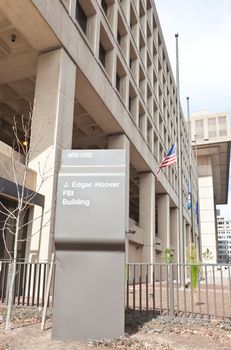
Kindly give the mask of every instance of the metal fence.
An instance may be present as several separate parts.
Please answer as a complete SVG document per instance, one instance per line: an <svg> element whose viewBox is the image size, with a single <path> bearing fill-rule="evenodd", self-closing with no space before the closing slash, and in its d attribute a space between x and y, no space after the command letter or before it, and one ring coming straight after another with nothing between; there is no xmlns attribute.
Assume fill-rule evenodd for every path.
<svg viewBox="0 0 231 350"><path fill-rule="evenodd" d="M38 306L44 306L45 295L47 280L48 275L50 266L50 262L37 263L21 262L17 262L17 270L15 278L14 297L13 305ZM10 261L0 261L0 303L7 303L7 293L9 285L9 280L11 265ZM48 305L52 303L52 296L53 288L51 288L49 292Z"/></svg>
<svg viewBox="0 0 231 350"><path fill-rule="evenodd" d="M161 316L208 319L220 319L231 322L231 264L226 265L204 264L199 265L177 264L128 264L126 267L126 290L125 303L126 309L138 310L146 313L154 317Z"/></svg>
<svg viewBox="0 0 231 350"><path fill-rule="evenodd" d="M220 319L231 322L231 264L224 265L206 264L197 265L181 264L128 264L126 267L126 284L125 303L126 309L138 310L154 317L161 316L207 319ZM17 271L15 279L14 300L14 305L37 306L44 306L45 298L45 293L47 286L47 279L51 265L50 262L35 263L21 262L17 262ZM7 261L0 261L0 303L7 303L7 293L9 282L10 268L11 264ZM49 293L48 306L52 306L53 284L52 282Z"/></svg>

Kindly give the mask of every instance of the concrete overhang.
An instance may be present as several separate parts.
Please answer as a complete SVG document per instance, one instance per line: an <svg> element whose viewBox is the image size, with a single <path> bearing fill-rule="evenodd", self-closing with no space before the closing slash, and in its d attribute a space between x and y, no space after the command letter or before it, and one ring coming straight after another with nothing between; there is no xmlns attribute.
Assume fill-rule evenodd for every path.
<svg viewBox="0 0 231 350"><path fill-rule="evenodd" d="M8 23L9 30L13 29L18 31L23 37L36 51L41 52L45 51L52 48L60 47L60 44L56 36L47 23L40 14L37 9L30 0L0 0L0 11L5 15L5 19ZM47 1L45 6L49 7L49 2ZM52 15L55 17L55 14Z"/></svg>
<svg viewBox="0 0 231 350"><path fill-rule="evenodd" d="M211 161L214 191L215 201L216 204L227 204L228 198L229 173L230 157L230 152L231 138L227 137L222 139L212 141L210 140L205 140L202 142L197 142L197 146L193 142L192 147L196 152L198 160L198 165L201 157L210 157Z"/></svg>

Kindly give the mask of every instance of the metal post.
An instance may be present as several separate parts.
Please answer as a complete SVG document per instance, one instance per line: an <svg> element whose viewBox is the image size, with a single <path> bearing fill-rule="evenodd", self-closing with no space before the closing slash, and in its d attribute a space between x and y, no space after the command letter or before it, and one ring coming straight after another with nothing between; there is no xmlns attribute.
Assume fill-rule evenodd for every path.
<svg viewBox="0 0 231 350"><path fill-rule="evenodd" d="M46 314L48 303L50 289L52 277L54 265L54 261L55 255L53 252L51 256L51 261L50 268L47 281L46 287L45 298L45 302L42 316L41 327L42 332L44 329L46 317ZM45 287L44 288L45 290Z"/></svg>
<svg viewBox="0 0 231 350"><path fill-rule="evenodd" d="M182 269L184 261L184 247L183 224L183 218L182 195L182 173L181 150L181 129L180 106L180 95L179 72L179 66L178 43L178 34L175 34L176 42L176 83L177 87L176 92L177 90L177 110L178 132L178 142L177 146L178 152L178 187L179 209L179 221L178 226L179 224L178 235L178 263L181 264L180 273L180 285L183 286L183 276L184 270Z"/></svg>
<svg viewBox="0 0 231 350"><path fill-rule="evenodd" d="M149 266L147 263L146 270L146 313L148 314L149 303L148 302L148 278L149 270L148 272L149 268Z"/></svg>
<svg viewBox="0 0 231 350"><path fill-rule="evenodd" d="M134 263L133 270L133 310L135 310L135 276L136 278L135 273L136 269L136 265Z"/></svg>
<svg viewBox="0 0 231 350"><path fill-rule="evenodd" d="M155 271L156 265L153 265L153 276L152 285L153 301L153 316L155 316L155 307L156 309L155 300Z"/></svg>
<svg viewBox="0 0 231 350"><path fill-rule="evenodd" d="M189 97L187 97L187 108L188 126L188 133L189 151L189 171L190 187L191 194L190 192L191 200L191 239L194 244L195 242L195 237L193 215L193 207L192 188L192 156L191 137L191 127L190 114L189 101Z"/></svg>
<svg viewBox="0 0 231 350"><path fill-rule="evenodd" d="M202 261L202 251L201 242L200 225L200 218L199 201L199 178L198 165L198 161L197 144L197 135L195 135L195 152L197 169L197 193L198 211L198 242L199 248L198 246L199 257L199 261Z"/></svg>
<svg viewBox="0 0 231 350"><path fill-rule="evenodd" d="M174 315L174 294L173 277L173 266L172 264L168 264L168 268L169 272L168 274L169 278L169 315L172 319Z"/></svg>
<svg viewBox="0 0 231 350"><path fill-rule="evenodd" d="M126 306L128 310L129 308L129 264L126 264L126 287L127 287L126 291L127 297L127 301Z"/></svg>
<svg viewBox="0 0 231 350"><path fill-rule="evenodd" d="M213 303L214 301L215 318L217 318L217 309L216 294L216 285L215 276L214 265L212 265L213 281L213 294L214 298Z"/></svg>
<svg viewBox="0 0 231 350"><path fill-rule="evenodd" d="M205 271L205 276L206 292L206 300L207 312L207 316L208 320L210 319L209 308L209 301L208 286L208 276L207 269L207 265L204 265Z"/></svg>
<svg viewBox="0 0 231 350"><path fill-rule="evenodd" d="M142 265L140 265L139 268L139 310L141 313L142 309Z"/></svg>

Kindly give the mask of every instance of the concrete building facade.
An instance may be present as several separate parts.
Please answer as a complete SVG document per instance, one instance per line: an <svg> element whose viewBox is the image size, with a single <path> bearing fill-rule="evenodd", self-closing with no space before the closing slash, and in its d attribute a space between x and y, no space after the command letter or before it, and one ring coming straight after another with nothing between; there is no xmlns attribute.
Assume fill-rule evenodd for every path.
<svg viewBox="0 0 231 350"><path fill-rule="evenodd" d="M216 205L223 204L227 204L228 196L229 169L230 161L230 144L231 140L228 113L210 113L206 111L193 114L191 118L191 123L192 143L197 160L198 168L199 198L199 207L201 234L201 245L202 255L208 248L211 253L212 259L206 262L217 263L218 259L217 252L217 233L216 210Z"/></svg>
<svg viewBox="0 0 231 350"><path fill-rule="evenodd" d="M32 116L30 147L31 153L26 187L40 193L41 199L28 207L29 227L21 233L27 239L19 254L28 261L48 260L53 249L54 222L57 179L62 149L125 149L127 157L126 178L126 240L127 262L162 262L162 252L166 247L174 250L175 261L185 262L185 248L190 242L199 240L198 228L187 206L190 150L188 130L181 110L179 127L177 121L177 91L154 1L150 0L56 0L0 0L0 115L1 131L0 135L1 179L4 185L0 195L5 207L15 206L16 194L7 190L6 183L12 188L14 179L9 170L11 166L12 134L13 117L18 118ZM178 169L176 165L161 170L158 182L157 177L158 165L173 143L178 144L178 126L181 133L181 154L177 154L182 160L182 186L178 182ZM191 188L193 209L197 199L197 175L195 158L192 154ZM16 150L17 158L15 162L22 174L25 167L24 155L18 155ZM183 196L183 219L179 220L179 190ZM23 130L19 127L19 138L24 139ZM179 237L179 225L182 225L183 235Z"/></svg>

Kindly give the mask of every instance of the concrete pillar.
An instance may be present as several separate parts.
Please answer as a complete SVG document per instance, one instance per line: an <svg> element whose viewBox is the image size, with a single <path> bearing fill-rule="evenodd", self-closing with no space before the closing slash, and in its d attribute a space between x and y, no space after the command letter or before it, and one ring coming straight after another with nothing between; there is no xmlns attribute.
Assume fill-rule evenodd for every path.
<svg viewBox="0 0 231 350"><path fill-rule="evenodd" d="M170 244L172 249L174 249L173 256L174 254L174 261L175 263L179 262L178 259L178 245L177 240L178 236L177 231L178 233L178 225L179 215L178 208L171 208L170 211Z"/></svg>
<svg viewBox="0 0 231 350"><path fill-rule="evenodd" d="M116 68L117 70L116 59L117 59L116 52L115 50L111 50L107 52L106 59L106 70L108 74L109 78L112 83L113 86L117 85L116 84Z"/></svg>
<svg viewBox="0 0 231 350"><path fill-rule="evenodd" d="M152 172L146 173L140 175L140 181L139 185L140 189L139 196L139 226L143 229L144 233L144 245L142 251L142 262L147 263L154 263L154 249L155 227L155 178Z"/></svg>
<svg viewBox="0 0 231 350"><path fill-rule="evenodd" d="M186 223L186 245L185 243L186 248L192 243L191 228L191 226L190 225Z"/></svg>
<svg viewBox="0 0 231 350"><path fill-rule="evenodd" d="M55 208L57 179L57 175L60 163L61 149L70 149L72 146L72 134L74 105L76 70L76 66L63 49L60 49L40 55L39 59L36 79L35 94L31 133L31 160L29 166L37 172L37 190L46 196L45 203L44 214L42 218L42 225L40 219L35 220L41 216L41 212L38 212L39 208L34 208L34 221L32 225L32 237L28 249L34 253L34 259L47 260L53 246L53 221ZM40 235L40 224L42 228Z"/></svg>
<svg viewBox="0 0 231 350"><path fill-rule="evenodd" d="M170 199L168 194L158 194L158 235L162 242L162 245L163 249L168 248L170 248Z"/></svg>
<svg viewBox="0 0 231 350"><path fill-rule="evenodd" d="M200 217L201 239L201 249L203 254L208 248L212 255L212 259L206 261L206 263L217 263L217 251L216 247L217 247L216 231L215 208L216 208L214 198L214 190L213 179L212 175L210 176L199 177L199 203ZM208 162L207 167L207 172L212 171L212 166Z"/></svg>
<svg viewBox="0 0 231 350"><path fill-rule="evenodd" d="M174 258L173 262L175 263L179 263L178 246L178 229L179 213L179 209L175 207L174 208L170 208L170 245L173 250L173 254ZM175 266L175 268L173 268L173 278L175 279L177 278L177 274L178 270Z"/></svg>
<svg viewBox="0 0 231 350"><path fill-rule="evenodd" d="M170 198L168 194L158 194L158 235L161 240L162 244L161 263L165 263L164 258L164 250L167 248L171 248L170 245ZM167 269L163 267L162 270L162 279L166 281L167 275Z"/></svg>
<svg viewBox="0 0 231 350"><path fill-rule="evenodd" d="M125 253L126 259L126 263L130 260L128 259L129 253L129 242L128 238L129 226L129 196L130 176L130 142L126 136L126 135L122 134L120 135L116 135L108 137L108 148L111 149L125 149L126 151L126 173L125 178L126 186L125 193L126 191L125 208L125 229L127 233L125 235L125 249L126 255Z"/></svg>

